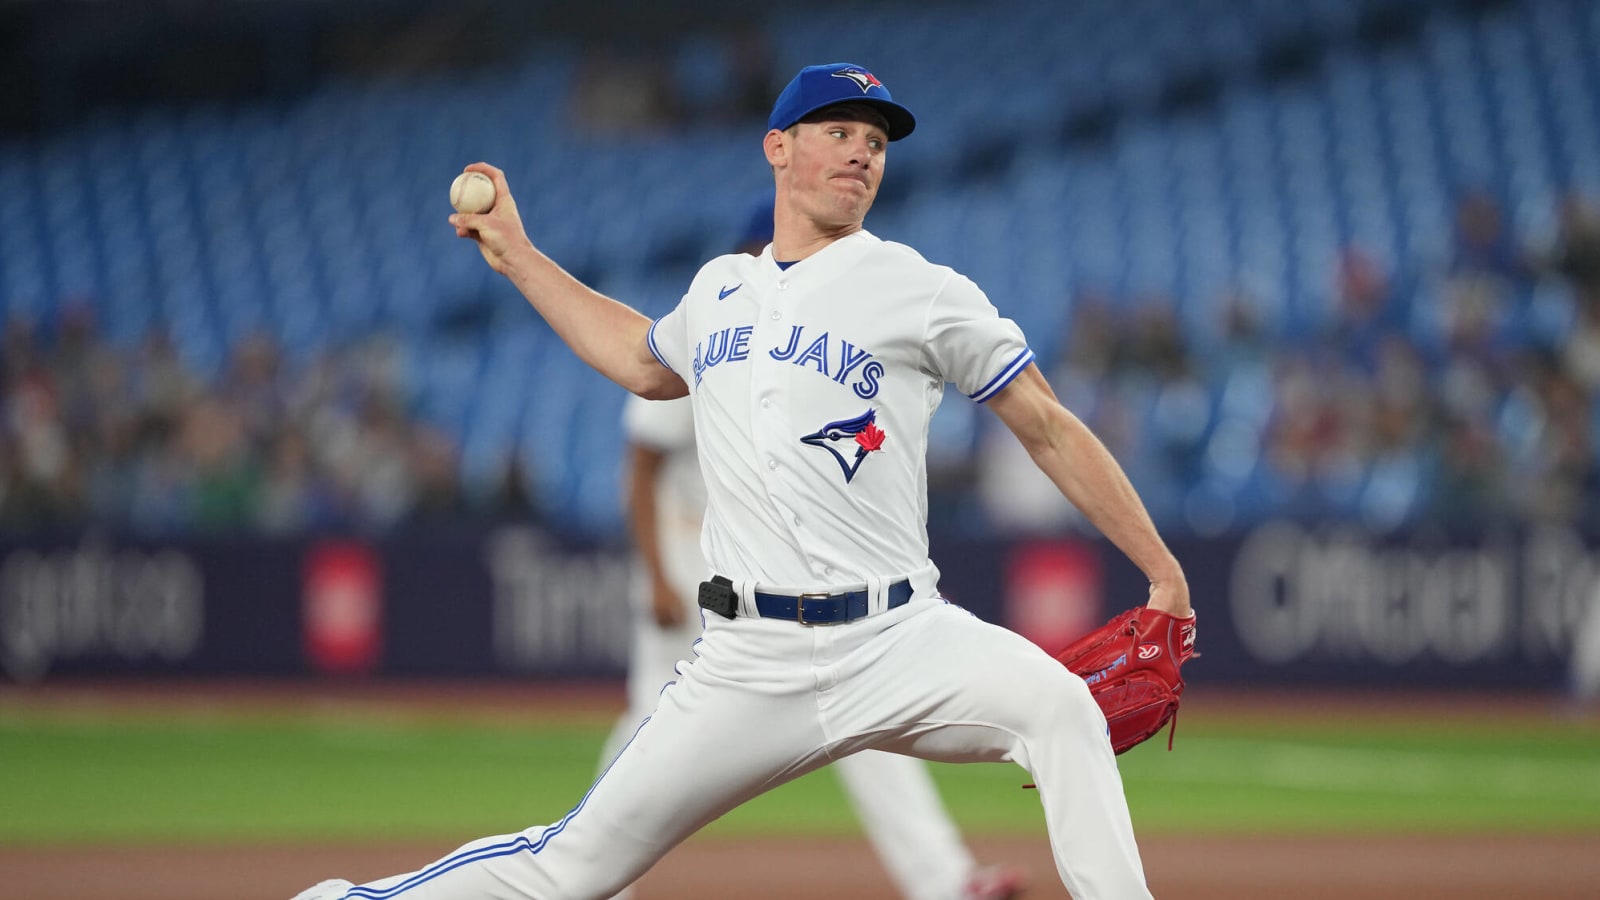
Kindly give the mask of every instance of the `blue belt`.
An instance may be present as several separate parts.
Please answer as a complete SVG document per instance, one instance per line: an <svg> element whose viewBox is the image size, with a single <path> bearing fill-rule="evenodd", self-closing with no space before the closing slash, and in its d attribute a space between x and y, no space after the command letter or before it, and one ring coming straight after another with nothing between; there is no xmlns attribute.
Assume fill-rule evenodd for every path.
<svg viewBox="0 0 1600 900"><path fill-rule="evenodd" d="M866 589L836 593L806 593L795 596L774 594L758 591L753 594L758 613L763 617L793 621L808 625L845 623L867 617L869 610L869 593ZM913 590L908 580L902 579L889 584L887 609L893 609L906 604L912 598ZM732 586L731 580L719 575L712 578L712 582L728 587Z"/></svg>

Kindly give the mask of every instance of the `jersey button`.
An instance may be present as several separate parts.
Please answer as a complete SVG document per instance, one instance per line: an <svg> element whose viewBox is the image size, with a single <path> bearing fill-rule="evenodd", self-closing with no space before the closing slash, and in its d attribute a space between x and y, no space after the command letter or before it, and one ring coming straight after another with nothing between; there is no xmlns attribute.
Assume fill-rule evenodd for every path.
<svg viewBox="0 0 1600 900"><path fill-rule="evenodd" d="M776 286L778 290L782 291L787 289L787 281L779 281Z"/></svg>
<svg viewBox="0 0 1600 900"><path fill-rule="evenodd" d="M771 319L776 320L781 319L781 311L773 310L770 315Z"/></svg>
<svg viewBox="0 0 1600 900"><path fill-rule="evenodd" d="M769 469L776 469L778 465L777 461L774 459L769 459L767 464Z"/></svg>
<svg viewBox="0 0 1600 900"><path fill-rule="evenodd" d="M760 404L762 408L770 408L771 404L770 398L763 398Z"/></svg>

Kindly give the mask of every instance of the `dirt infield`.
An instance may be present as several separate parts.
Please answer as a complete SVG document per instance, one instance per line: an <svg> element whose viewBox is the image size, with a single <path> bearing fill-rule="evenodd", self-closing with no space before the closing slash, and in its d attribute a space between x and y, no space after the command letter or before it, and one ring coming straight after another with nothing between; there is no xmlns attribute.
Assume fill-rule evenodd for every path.
<svg viewBox="0 0 1600 900"><path fill-rule="evenodd" d="M1239 900L1245 898L1304 900L1479 900L1528 897L1559 900L1595 897L1600 880L1600 845L1595 836L1346 837L1206 836L1143 836L1141 844L1152 889L1163 900ZM283 900L318 879L335 876L362 879L412 870L455 849L451 844L407 842L394 844L293 844L197 846L101 846L22 848L0 846L0 898L23 900ZM0 711L27 707L111 711L288 710L393 707L428 715L502 718L507 714L609 718L620 703L615 686L581 686L567 690L511 685L308 688L303 685L155 685L142 690L123 685L82 685L22 690L0 686ZM723 898L786 900L892 898L895 894L869 847L860 839L738 839L693 838L666 858L641 881L636 900L719 900ZM975 839L974 850L982 861L1016 863L1032 873L1031 899L1064 898L1043 834L1033 839ZM1274 718L1312 706L1326 716L1341 702L1332 694L1311 704L1303 693L1290 698L1258 695L1206 699L1204 705L1236 715ZM1461 699L1460 715L1482 715L1489 706L1508 717L1549 715L1526 698L1473 697ZM1407 716L1414 705L1396 697L1379 704L1367 696L1358 701L1362 714ZM1427 698L1430 716L1453 715L1449 701Z"/></svg>
<svg viewBox="0 0 1600 900"><path fill-rule="evenodd" d="M1141 841L1153 892L1163 900L1393 900L1538 898L1545 900L1592 898L1600 881L1600 861L1593 838L1218 839L1161 837ZM0 895L18 900L284 900L317 879L337 874L353 878L374 877L411 869L454 848L439 844L292 846L199 848L172 847L0 850ZM636 900L816 900L878 900L895 897L886 876L862 841L810 840L691 840L668 856L641 882ZM974 850L983 860L1015 862L1029 869L1036 885L1025 895L1031 900L1068 897L1055 877L1047 845L1041 840L974 842Z"/></svg>

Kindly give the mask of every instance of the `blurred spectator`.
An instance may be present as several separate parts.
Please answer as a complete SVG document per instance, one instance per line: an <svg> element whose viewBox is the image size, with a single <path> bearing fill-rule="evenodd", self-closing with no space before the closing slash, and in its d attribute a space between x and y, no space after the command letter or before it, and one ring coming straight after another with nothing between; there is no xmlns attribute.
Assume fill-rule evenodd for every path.
<svg viewBox="0 0 1600 900"><path fill-rule="evenodd" d="M1438 312L1438 336L1448 353L1473 355L1485 364L1499 368L1511 343L1521 338L1517 331L1527 293L1534 280L1533 261L1504 227L1504 216L1498 201L1485 191L1469 192L1458 204L1452 257L1442 275L1442 304Z"/></svg>
<svg viewBox="0 0 1600 900"><path fill-rule="evenodd" d="M466 517L469 510L456 475L458 468L456 448L450 437L435 429L417 426L413 432L410 466L415 476L415 499L409 511L409 522L414 524L459 522Z"/></svg>
<svg viewBox="0 0 1600 900"><path fill-rule="evenodd" d="M1063 345L1065 349L1054 368L1051 381L1059 392L1070 382L1078 381L1091 385L1098 384L1110 375L1113 360L1118 355L1121 336L1109 298L1092 290L1076 298Z"/></svg>
<svg viewBox="0 0 1600 900"><path fill-rule="evenodd" d="M1593 312L1583 311L1579 313L1559 350L1562 364L1570 375L1588 390L1593 391L1600 389L1600 309Z"/></svg>
<svg viewBox="0 0 1600 900"><path fill-rule="evenodd" d="M407 515L416 499L416 475L411 466L409 425L402 417L396 403L382 394L369 397L362 407L359 422L345 456L339 461L337 473L354 502L358 524L367 529L381 531L400 523Z"/></svg>
<svg viewBox="0 0 1600 900"><path fill-rule="evenodd" d="M1504 215L1499 201L1488 191L1474 190L1466 193L1457 204L1453 253L1448 268L1450 276L1499 281L1502 288L1526 281L1533 273L1530 259L1504 226Z"/></svg>
<svg viewBox="0 0 1600 900"><path fill-rule="evenodd" d="M515 452L509 452L489 493L486 510L493 519L511 521L524 521L537 520L540 516L539 508L534 499L535 492L521 457Z"/></svg>
<svg viewBox="0 0 1600 900"><path fill-rule="evenodd" d="M733 86L729 109L736 118L766 119L772 103L782 87L782 80L774 78L773 54L764 30L753 25L736 29L727 39L731 63L730 80Z"/></svg>
<svg viewBox="0 0 1600 900"><path fill-rule="evenodd" d="M573 80L572 112L579 125L588 131L601 133L642 131L674 124L682 120L682 111L668 67L653 53L628 52L612 46L599 46L587 52Z"/></svg>
<svg viewBox="0 0 1600 900"><path fill-rule="evenodd" d="M1569 292L1573 309L1570 324L1558 337L1561 341L1558 351L1565 371L1590 395L1600 389L1600 216L1587 199L1575 193L1570 193L1562 199L1559 217L1560 228L1553 245L1542 260L1543 271Z"/></svg>
<svg viewBox="0 0 1600 900"><path fill-rule="evenodd" d="M284 428L270 444L266 466L261 482L255 520L256 527L263 533L273 535L286 535L319 528L335 521L332 503L325 487L316 476L312 458L304 433L299 427L291 425Z"/></svg>
<svg viewBox="0 0 1600 900"><path fill-rule="evenodd" d="M1600 213L1589 199L1575 192L1569 192L1561 201L1559 213L1559 230L1555 243L1544 261L1547 270L1566 280L1576 294L1581 309L1592 319L1600 319Z"/></svg>
<svg viewBox="0 0 1600 900"><path fill-rule="evenodd" d="M773 100L784 84L774 79L771 49L764 31L756 26L737 26L731 29L692 37L682 42L677 51L675 63L675 89L687 118L717 122L763 121L767 116Z"/></svg>
<svg viewBox="0 0 1600 900"><path fill-rule="evenodd" d="M1250 294L1236 287L1227 292L1217 306L1221 311L1220 341L1221 367L1226 368L1244 364L1262 362L1268 351L1268 341L1258 302Z"/></svg>
<svg viewBox="0 0 1600 900"><path fill-rule="evenodd" d="M39 352L36 345L35 324L32 319L21 316L13 316L6 323L0 338L0 383L8 387L39 365Z"/></svg>
<svg viewBox="0 0 1600 900"><path fill-rule="evenodd" d="M80 301L69 301L62 312L55 349L49 360L49 377L57 393L61 420L69 431L76 433L92 428L96 407L93 381L97 373L103 377L109 353L97 343L96 324L92 311Z"/></svg>
<svg viewBox="0 0 1600 900"><path fill-rule="evenodd" d="M200 390L198 382L179 359L170 335L164 328L157 328L148 333L141 348L141 355L132 368L134 397L132 401L143 415L153 420L152 427L174 427L183 409Z"/></svg>
<svg viewBox="0 0 1600 900"><path fill-rule="evenodd" d="M7 335L7 372L4 422L10 437L6 519L24 527L56 527L76 519L85 500L81 468L74 463L72 442L62 417L61 398L54 371L48 360L39 353L31 326L20 322Z"/></svg>
<svg viewBox="0 0 1600 900"><path fill-rule="evenodd" d="M1535 432L1539 437L1525 485L1518 493L1526 516L1537 521L1577 522L1595 516L1596 481L1595 454L1592 437L1593 401L1589 390L1566 371L1556 367L1541 367L1531 388L1539 407L1539 424Z"/></svg>
<svg viewBox="0 0 1600 900"><path fill-rule="evenodd" d="M1108 297L1088 291L1074 301L1061 356L1049 370L1049 380L1065 406L1094 429L1112 453L1123 461L1132 425L1121 418L1111 374L1124 335ZM1003 534L1029 534L1050 533L1085 526L1084 520L1065 502L1007 429L998 427L987 413L981 421L976 456L975 488L988 527Z"/></svg>
<svg viewBox="0 0 1600 900"><path fill-rule="evenodd" d="M264 333L255 333L245 338L234 347L229 369L218 389L221 400L240 416L245 438L255 447L263 448L272 441L287 412L286 386L282 383L280 352L275 340Z"/></svg>
<svg viewBox="0 0 1600 900"><path fill-rule="evenodd" d="M1371 384L1369 422L1369 477L1360 499L1360 520L1374 531L1388 531L1417 519L1422 514L1431 466L1428 439L1431 433L1432 417L1424 364L1414 347L1405 339L1393 333L1383 338L1378 350L1376 367Z"/></svg>
<svg viewBox="0 0 1600 900"><path fill-rule="evenodd" d="M188 494L186 518L191 529L202 532L232 532L241 530L255 520L259 475L247 439L245 418L240 410L219 398L207 397L192 407L184 421L179 438L186 484L179 489Z"/></svg>
<svg viewBox="0 0 1600 900"><path fill-rule="evenodd" d="M1311 360L1300 355L1280 360L1275 373L1275 394L1272 419L1266 435L1266 460L1286 484L1298 486L1311 480L1322 466L1325 454L1343 442L1344 423L1331 385L1324 380L1327 373L1318 371Z"/></svg>
<svg viewBox="0 0 1600 900"><path fill-rule="evenodd" d="M1179 377L1188 370L1188 348L1177 317L1176 307L1170 297L1158 296L1146 299L1138 304L1131 320L1122 328L1122 334L1114 345L1111 367L1116 377L1137 379L1152 378L1164 381Z"/></svg>
<svg viewBox="0 0 1600 900"><path fill-rule="evenodd" d="M1511 498L1507 481L1503 450L1486 420L1473 416L1448 417L1440 440L1439 466L1431 511L1433 521L1448 528L1477 528L1505 520L1510 510Z"/></svg>
<svg viewBox="0 0 1600 900"><path fill-rule="evenodd" d="M1380 345L1390 335L1406 328L1406 314L1398 300L1389 275L1375 258L1358 244L1348 244L1340 253L1337 272L1336 309L1330 340L1343 347L1362 365L1370 370L1376 365Z"/></svg>
<svg viewBox="0 0 1600 900"><path fill-rule="evenodd" d="M1190 345L1179 321L1176 306L1169 298L1159 297L1144 303L1136 314L1117 360L1119 377L1131 383L1141 395L1134 401L1140 408L1148 407L1148 439L1156 445L1150 449L1161 457L1155 462L1179 484L1189 484L1198 478L1206 433L1211 421L1212 396L1198 376Z"/></svg>

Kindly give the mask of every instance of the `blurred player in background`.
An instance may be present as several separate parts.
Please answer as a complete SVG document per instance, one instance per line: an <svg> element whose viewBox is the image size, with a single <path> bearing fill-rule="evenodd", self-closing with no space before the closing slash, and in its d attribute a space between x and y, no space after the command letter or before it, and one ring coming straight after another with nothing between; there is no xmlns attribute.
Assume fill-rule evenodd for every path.
<svg viewBox="0 0 1600 900"><path fill-rule="evenodd" d="M1573 697L1582 710L1600 705L1600 586L1590 596L1587 610L1580 619L1570 657L1570 686Z"/></svg>
<svg viewBox="0 0 1600 900"><path fill-rule="evenodd" d="M692 658L692 646L703 630L702 612L696 601L697 584L709 576L699 543L707 493L695 448L693 412L689 400L649 401L630 395L623 417L628 442L627 517L637 556L633 603L634 627L627 687L628 707L614 729L602 753L602 766L615 757L654 708L664 685L673 680L678 662ZM883 751L862 751L834 765L866 833L900 892L909 900L1001 900L1019 895L1026 882L1021 872L1007 866L978 867L942 803L923 761ZM738 249L758 256L771 238L773 207L770 202L756 209Z"/></svg>

